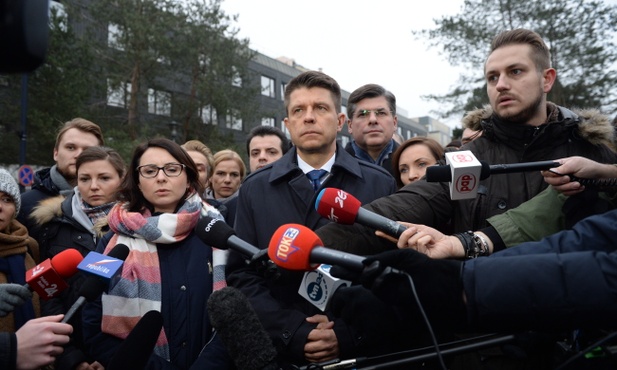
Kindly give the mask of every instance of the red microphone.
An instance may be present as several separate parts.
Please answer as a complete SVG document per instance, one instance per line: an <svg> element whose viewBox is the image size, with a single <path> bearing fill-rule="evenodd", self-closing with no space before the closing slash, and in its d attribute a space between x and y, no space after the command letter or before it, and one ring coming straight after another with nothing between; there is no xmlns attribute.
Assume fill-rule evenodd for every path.
<svg viewBox="0 0 617 370"><path fill-rule="evenodd" d="M347 225L351 225L357 222L362 225L370 227L383 232L398 239L406 227L397 222L375 213L361 207L361 202L352 195L342 190L334 188L324 188L318 195L315 202L315 209L321 216L334 222Z"/></svg>
<svg viewBox="0 0 617 370"><path fill-rule="evenodd" d="M362 261L366 258L355 255L323 247L323 243L316 233L307 227L299 224L286 224L279 227L273 235L269 244L268 255L277 266L290 270L310 271L316 269L321 263L341 266L353 271L362 271L364 267Z"/></svg>
<svg viewBox="0 0 617 370"><path fill-rule="evenodd" d="M67 288L68 284L63 280L70 277L76 273L78 264L84 259L81 253L75 249L69 248L59 253L53 257L42 262L26 272L26 286L32 291L37 293L43 299L47 300L54 297Z"/></svg>

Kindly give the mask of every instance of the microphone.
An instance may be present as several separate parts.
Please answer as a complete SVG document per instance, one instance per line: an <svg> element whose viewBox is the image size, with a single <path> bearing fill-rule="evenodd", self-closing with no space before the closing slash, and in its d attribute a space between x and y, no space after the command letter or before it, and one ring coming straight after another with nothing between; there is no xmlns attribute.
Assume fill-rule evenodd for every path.
<svg viewBox="0 0 617 370"><path fill-rule="evenodd" d="M442 166L433 166L427 167L426 176L426 182L450 182L450 191L451 199L455 200L464 199L473 199L476 195L479 181L483 180L494 174L498 174L522 172L546 170L551 168L560 166L560 163L555 161L545 161L505 164L489 165L485 162L477 160L470 150L464 151L450 152L445 154L447 164Z"/></svg>
<svg viewBox="0 0 617 370"><path fill-rule="evenodd" d="M111 370L133 369L137 370L144 369L153 351L163 326L163 316L159 311L151 310L144 314L124 340L108 364L106 369Z"/></svg>
<svg viewBox="0 0 617 370"><path fill-rule="evenodd" d="M361 207L361 202L352 195L342 190L334 188L323 188L317 196L315 203L315 209L321 216L339 224L351 225L357 223L374 228L398 239L406 227L397 222Z"/></svg>
<svg viewBox="0 0 617 370"><path fill-rule="evenodd" d="M109 287L112 281L118 278L121 273L121 269L123 262L127 257L129 253L129 248L123 244L118 244L106 255L95 252L90 252L78 266L78 269L88 274L86 279L79 289L79 297L69 309L61 322L65 323L70 320L86 301L93 301Z"/></svg>
<svg viewBox="0 0 617 370"><path fill-rule="evenodd" d="M67 288L68 286L64 279L69 278L77 272L77 266L82 262L83 258L80 252L73 248L69 248L59 253L53 257L47 259L26 272L26 284L23 286L37 293L43 300L48 300L56 296Z"/></svg>
<svg viewBox="0 0 617 370"><path fill-rule="evenodd" d="M220 249L226 249L230 248L235 251L250 259L254 259L255 255L263 253L260 249L252 245L237 237L235 230L225 223L225 221L206 216L200 218L195 229L196 235L205 243Z"/></svg>
<svg viewBox="0 0 617 370"><path fill-rule="evenodd" d="M211 293L207 303L207 308L211 323L220 335L222 340L235 364L237 369L250 370L275 370L280 368L276 362L277 353L270 337L262 325L256 313L243 293L234 287L226 287Z"/></svg>

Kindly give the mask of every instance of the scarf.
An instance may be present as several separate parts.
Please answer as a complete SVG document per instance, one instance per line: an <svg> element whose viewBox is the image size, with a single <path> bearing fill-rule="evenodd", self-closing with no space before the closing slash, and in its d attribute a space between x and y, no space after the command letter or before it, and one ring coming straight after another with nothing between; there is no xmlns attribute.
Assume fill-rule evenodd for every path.
<svg viewBox="0 0 617 370"><path fill-rule="evenodd" d="M80 193L76 187L74 192L74 196L72 202L73 213L74 215L81 212L89 219L91 225L83 225L88 229L92 229L92 225L96 224L100 220L106 217L112 208L116 203L115 201L97 206L91 206L83 200Z"/></svg>
<svg viewBox="0 0 617 370"><path fill-rule="evenodd" d="M73 186L70 185L62 174L57 170L57 165L53 165L50 169L50 176L53 183L57 186L59 190L59 194L66 196L73 192Z"/></svg>
<svg viewBox="0 0 617 370"><path fill-rule="evenodd" d="M223 219L216 209L204 202L198 194L194 193L188 198L176 213L164 213L153 216L147 208L140 212L128 212L125 207L125 203L118 203L109 211L108 220L110 229L115 233L106 247L105 254L109 253L115 245L121 243L128 246L129 253L124 263L120 281L106 294L102 295L102 331L123 339L128 335L142 316L150 310L161 311L161 279L157 248L157 243L166 244L175 243L185 239L193 230L202 214L219 219ZM226 286L224 272L224 266L226 262L227 252L213 248L213 290L218 290ZM170 357L168 341L163 328L154 350L155 354L169 361Z"/></svg>
<svg viewBox="0 0 617 370"><path fill-rule="evenodd" d="M0 283L8 283L25 284L25 277L27 269L33 268L36 264L31 256L28 252L29 247L33 250L33 253L38 254L38 244L28 235L26 227L13 219L6 230L0 233L0 272L3 275L0 279ZM38 296L34 295L32 300L26 301L23 305L16 307L14 311L6 317L0 319L0 331L5 331L14 332L22 326L27 321L36 317L36 312L39 312Z"/></svg>

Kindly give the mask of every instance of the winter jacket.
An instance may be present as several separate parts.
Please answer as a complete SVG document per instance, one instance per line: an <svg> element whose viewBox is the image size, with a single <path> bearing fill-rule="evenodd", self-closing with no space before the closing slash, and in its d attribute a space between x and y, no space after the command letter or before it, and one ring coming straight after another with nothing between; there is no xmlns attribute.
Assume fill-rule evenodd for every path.
<svg viewBox="0 0 617 370"><path fill-rule="evenodd" d="M617 163L617 154L609 148L613 142L613 128L607 118L594 111L575 112L548 103L549 113L558 108L558 119L539 126L517 125L496 119L489 108L473 112L465 118L466 126L475 130L482 129L483 133L479 138L463 146L461 150L470 150L477 158L490 164L502 164L551 160L577 155L586 157L601 163ZM393 195L376 200L363 207L388 218L436 227L447 233L481 229L487 226L486 219L516 207L538 194L548 186L539 171L493 175L480 182L478 193L474 199L455 201L450 200L448 183L433 183L419 181L406 185ZM330 224L317 231L325 246L360 254L370 254L394 248L394 244L374 235L374 230L358 225L347 226Z"/></svg>
<svg viewBox="0 0 617 370"><path fill-rule="evenodd" d="M90 252L95 250L97 241L102 235L96 232L94 227L87 229L74 218L72 204L74 193L71 193L68 197L58 196L42 200L32 213L32 217L36 224L39 231L39 240L42 259L51 258L63 251L70 248L78 250L84 257ZM74 327L70 344L64 346L64 352L58 356L55 365L55 370L74 369L79 363L86 362L90 363L94 360L84 353L81 320L81 316L78 312L69 323ZM85 276L80 272L65 280L70 286L58 296L43 302L42 307L42 314L46 316L66 313L79 296L80 289L85 280Z"/></svg>
<svg viewBox="0 0 617 370"><path fill-rule="evenodd" d="M270 239L279 226L290 223L297 223L315 229L329 222L317 213L314 206L317 195L307 177L298 166L296 149L292 148L281 158L247 177L240 188L236 216L235 229L239 238L261 249L268 248ZM298 294L303 272L279 269L280 277L276 278L265 277L256 269L246 266L239 254L231 253L226 272L228 284L241 290L248 298L279 352L279 362L305 363L304 348L308 334L316 325L305 322L305 318L316 314L324 314ZM357 160L337 145L336 157L329 176L322 185L322 188L331 187L343 189L365 203L391 193L397 188L394 179L383 169L367 162ZM341 320L330 317L335 323L334 330L338 340L342 358L350 357L363 339Z"/></svg>
<svg viewBox="0 0 617 370"><path fill-rule="evenodd" d="M397 150L400 145L395 141L391 139L393 143L392 151L389 154L382 162L382 163L378 165L385 169L390 175L394 177L395 175L394 169L392 163L392 157L393 153ZM351 141L345 146L345 150L350 154L358 159L363 160L357 156L354 150Z"/></svg>
<svg viewBox="0 0 617 370"><path fill-rule="evenodd" d="M161 312L163 316L164 328L169 343L171 362L152 354L146 368L150 370L161 369L209 369L224 370L230 368L231 361L223 344L218 335L214 335L206 307L207 300L212 292L213 278L211 269L212 263L212 249L207 247L193 232L186 239L173 244L157 244L160 268L162 301ZM123 340L101 332L102 308L100 298L94 302L86 304L82 312L85 341L89 354L106 367ZM97 252L102 253L114 233L108 233L98 243Z"/></svg>
<svg viewBox="0 0 617 370"><path fill-rule="evenodd" d="M617 209L603 214L589 217L576 224L572 230L563 231L536 242L529 242L486 257L465 261L463 269L463 282L467 299L468 313L475 326L492 330L551 329L582 328L587 327L613 329L617 327L617 247L614 242L617 231Z"/></svg>
<svg viewBox="0 0 617 370"><path fill-rule="evenodd" d="M27 228L31 237L38 241L38 230L36 227L36 222L30 218L31 213L33 210L42 200L59 195L60 191L59 187L54 184L51 178L50 172L51 168L46 168L35 172L34 180L34 184L30 190L25 192L21 196L21 209L16 219Z"/></svg>

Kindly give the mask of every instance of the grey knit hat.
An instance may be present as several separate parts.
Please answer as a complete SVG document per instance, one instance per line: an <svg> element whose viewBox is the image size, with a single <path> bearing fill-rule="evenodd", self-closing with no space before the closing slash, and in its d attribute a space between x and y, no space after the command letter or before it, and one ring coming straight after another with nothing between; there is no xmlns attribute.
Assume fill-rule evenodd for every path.
<svg viewBox="0 0 617 370"><path fill-rule="evenodd" d="M12 197L15 204L16 211L14 217L16 217L20 210L21 202L21 197L19 188L13 176L7 171L3 169L0 169L0 191L5 193Z"/></svg>

